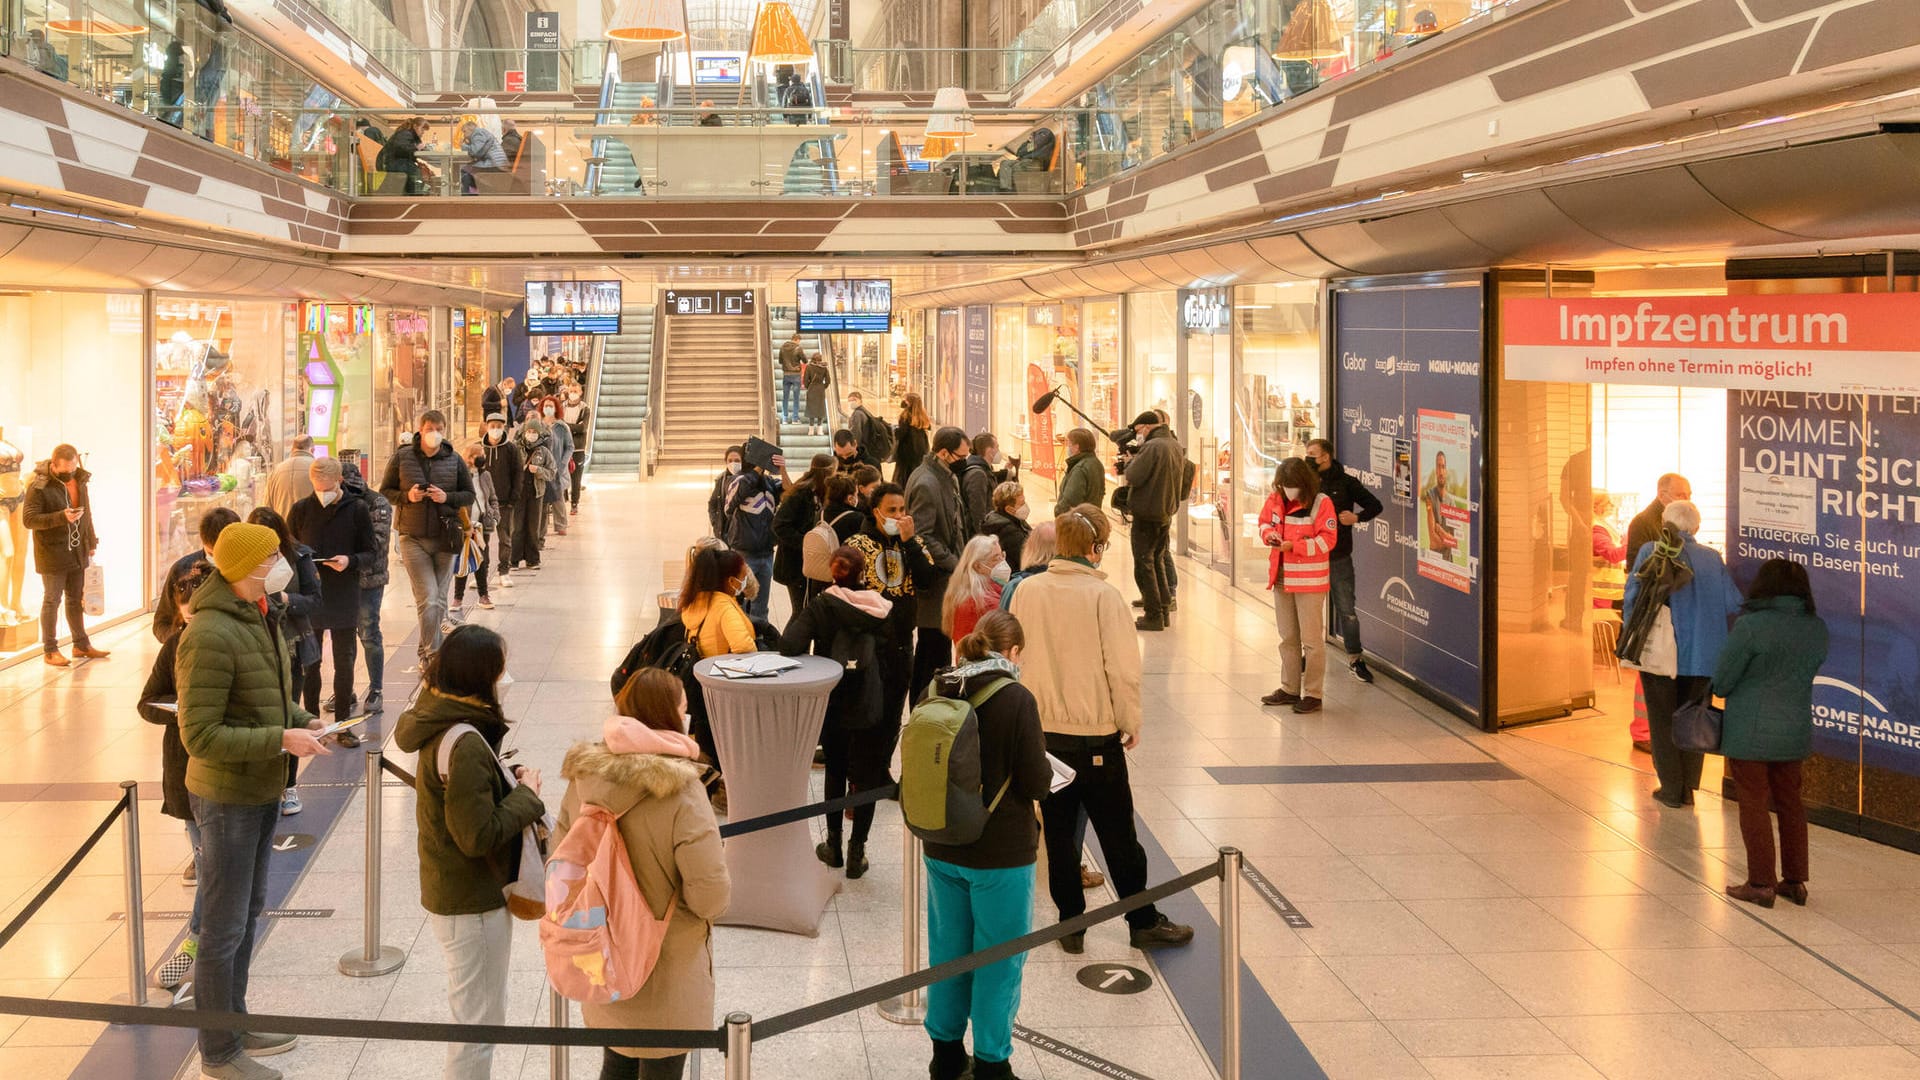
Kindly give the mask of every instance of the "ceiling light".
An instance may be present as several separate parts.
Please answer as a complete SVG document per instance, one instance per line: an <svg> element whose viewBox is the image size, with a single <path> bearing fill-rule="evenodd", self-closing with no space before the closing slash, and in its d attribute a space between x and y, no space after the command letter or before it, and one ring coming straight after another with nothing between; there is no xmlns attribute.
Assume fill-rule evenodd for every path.
<svg viewBox="0 0 1920 1080"><path fill-rule="evenodd" d="M928 119L924 134L929 137L956 138L972 135L974 131L973 119L965 90L957 87L948 87L937 90L931 114Z"/></svg>
<svg viewBox="0 0 1920 1080"><path fill-rule="evenodd" d="M749 52L749 60L773 63L794 63L807 62L813 60L813 52L798 21L786 0L764 0L756 16Z"/></svg>
<svg viewBox="0 0 1920 1080"><path fill-rule="evenodd" d="M1311 61L1338 58L1346 55L1341 28L1328 0L1307 0L1295 8L1283 32L1279 48L1274 55L1276 59L1288 61Z"/></svg>
<svg viewBox="0 0 1920 1080"><path fill-rule="evenodd" d="M684 39L687 35L686 11L682 0L622 0L605 32L607 37L624 41L663 42Z"/></svg>

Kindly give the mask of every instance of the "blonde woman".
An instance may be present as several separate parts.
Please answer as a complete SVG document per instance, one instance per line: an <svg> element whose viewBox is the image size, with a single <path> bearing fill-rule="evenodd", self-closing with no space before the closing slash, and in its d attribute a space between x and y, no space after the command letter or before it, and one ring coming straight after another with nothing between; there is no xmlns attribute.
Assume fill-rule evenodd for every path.
<svg viewBox="0 0 1920 1080"><path fill-rule="evenodd" d="M971 538L964 547L943 598L941 628L949 639L956 640L971 633L984 614L997 608L1010 574L1010 569L998 541L994 537L982 535Z"/></svg>

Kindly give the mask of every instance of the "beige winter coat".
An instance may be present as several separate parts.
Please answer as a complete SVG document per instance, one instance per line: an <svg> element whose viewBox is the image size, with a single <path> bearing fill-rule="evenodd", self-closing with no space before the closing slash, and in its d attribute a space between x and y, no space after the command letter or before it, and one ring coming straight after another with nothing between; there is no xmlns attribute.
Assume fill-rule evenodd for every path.
<svg viewBox="0 0 1920 1080"><path fill-rule="evenodd" d="M616 816L640 888L656 915L664 918L669 897L679 896L655 971L632 999L607 1005L582 1005L586 1026L600 1028L711 1029L715 1023L710 922L727 909L731 890L717 825L694 762L666 755L610 752L604 742L575 744L563 759L562 776L569 781L552 846L557 846L585 802L601 806ZM618 1052L635 1057L667 1057L677 1051L621 1048Z"/></svg>
<svg viewBox="0 0 1920 1080"><path fill-rule="evenodd" d="M1127 601L1100 570L1067 558L1055 558L1045 572L1022 579L1009 608L1023 626L1025 646L1020 657L1021 682L1037 700L1043 728L1048 733L1082 736L1137 734L1140 730L1141 662L1138 640Z"/></svg>

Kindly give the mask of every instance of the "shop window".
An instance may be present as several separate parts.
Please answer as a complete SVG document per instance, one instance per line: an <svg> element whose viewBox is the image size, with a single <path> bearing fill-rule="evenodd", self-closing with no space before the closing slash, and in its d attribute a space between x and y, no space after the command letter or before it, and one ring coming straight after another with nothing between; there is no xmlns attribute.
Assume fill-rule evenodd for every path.
<svg viewBox="0 0 1920 1080"><path fill-rule="evenodd" d="M157 583L174 560L202 547L198 535L201 516L217 507L226 507L243 517L259 503L269 469L286 455L291 433L283 422L282 407L290 306L277 303L165 298L154 301L154 397L156 416L153 510L153 576Z"/></svg>
<svg viewBox="0 0 1920 1080"><path fill-rule="evenodd" d="M375 309L372 305L311 302L301 305L297 334L298 390L296 429L314 437L317 453L347 456L360 455L370 481L375 483L392 443L381 445L375 438L383 428L374 394L374 368L380 353ZM407 430L412 430L412 415L396 411L395 416L406 415ZM396 395L393 406L398 409L402 402Z"/></svg>
<svg viewBox="0 0 1920 1080"><path fill-rule="evenodd" d="M1238 582L1242 587L1263 592L1268 582L1269 553L1257 533L1256 520L1271 487L1275 469L1284 458L1304 455L1306 442L1322 436L1322 356L1319 311L1320 286L1316 281L1289 284L1248 286L1235 290L1233 318L1239 329L1240 366L1234 401L1234 456L1237 461L1238 512L1236 518ZM1362 460L1353 466L1363 471L1369 464Z"/></svg>
<svg viewBox="0 0 1920 1080"><path fill-rule="evenodd" d="M93 561L104 569L105 620L136 613L144 607L149 581L143 558L142 516L148 456L145 448L143 302L137 294L31 292L0 296L0 346L7 358L0 366L0 636L0 660L39 649L41 585L24 519L24 494L35 469L60 443L75 445L89 474L90 517L100 544Z"/></svg>

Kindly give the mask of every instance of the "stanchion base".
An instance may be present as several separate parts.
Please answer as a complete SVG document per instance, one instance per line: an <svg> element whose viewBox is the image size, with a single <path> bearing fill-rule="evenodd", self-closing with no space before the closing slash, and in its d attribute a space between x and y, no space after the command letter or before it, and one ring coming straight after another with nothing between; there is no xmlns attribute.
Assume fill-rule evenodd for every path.
<svg viewBox="0 0 1920 1080"><path fill-rule="evenodd" d="M389 974L403 966L407 954L396 946L382 946L374 960L366 959L364 948L357 948L339 958L338 969L341 974L352 977L374 977Z"/></svg>
<svg viewBox="0 0 1920 1080"><path fill-rule="evenodd" d="M877 1012L884 1019L897 1024L906 1025L921 1025L925 1020L927 1013L924 996L920 994L910 994L886 1000L875 1006Z"/></svg>

